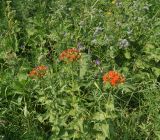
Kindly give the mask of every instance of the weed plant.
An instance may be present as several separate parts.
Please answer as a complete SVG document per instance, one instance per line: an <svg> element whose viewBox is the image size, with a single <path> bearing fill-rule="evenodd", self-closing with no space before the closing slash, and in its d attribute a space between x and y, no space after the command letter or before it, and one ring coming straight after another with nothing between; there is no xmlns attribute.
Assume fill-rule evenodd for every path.
<svg viewBox="0 0 160 140"><path fill-rule="evenodd" d="M5 140L160 140L160 69L160 1L158 0L64 0L1 0L0 3L0 139Z"/></svg>

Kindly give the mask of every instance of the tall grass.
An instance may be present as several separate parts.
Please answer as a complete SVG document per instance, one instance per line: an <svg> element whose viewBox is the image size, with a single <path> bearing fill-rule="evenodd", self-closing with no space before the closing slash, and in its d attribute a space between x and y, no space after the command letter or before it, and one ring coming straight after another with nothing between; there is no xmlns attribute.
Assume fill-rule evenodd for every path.
<svg viewBox="0 0 160 140"><path fill-rule="evenodd" d="M0 139L5 140L62 140L76 139L89 140L114 140L118 139L123 140L160 140L160 117L159 113L160 91L160 71L159 66L160 62L159 35L160 12L159 8L160 4L159 0L127 0L123 1L119 0L83 0L79 1L73 0L45 0L22 0L11 1L7 0L1 0L0 3L0 102ZM103 82L103 76L110 71L115 71L125 77L125 82L113 86L108 82ZM79 57L69 54L75 61L68 60L69 55L63 56L64 60L60 59L60 54L70 48L73 48L77 50ZM42 71L37 66L46 66L45 73L37 74ZM35 75L32 78L31 74Z"/></svg>

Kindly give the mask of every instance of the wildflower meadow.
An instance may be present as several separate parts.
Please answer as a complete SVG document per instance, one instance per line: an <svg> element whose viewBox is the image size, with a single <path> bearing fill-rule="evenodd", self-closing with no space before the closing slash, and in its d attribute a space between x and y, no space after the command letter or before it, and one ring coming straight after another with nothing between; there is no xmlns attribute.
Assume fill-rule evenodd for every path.
<svg viewBox="0 0 160 140"><path fill-rule="evenodd" d="M0 140L160 140L160 0L0 0Z"/></svg>

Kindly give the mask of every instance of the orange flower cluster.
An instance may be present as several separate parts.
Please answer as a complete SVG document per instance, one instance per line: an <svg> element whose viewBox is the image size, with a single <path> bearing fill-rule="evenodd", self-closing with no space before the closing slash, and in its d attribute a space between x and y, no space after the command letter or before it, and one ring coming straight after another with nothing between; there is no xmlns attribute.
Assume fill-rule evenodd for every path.
<svg viewBox="0 0 160 140"><path fill-rule="evenodd" d="M72 48L65 50L60 54L59 59L62 61L68 61L72 62L79 59L81 56L79 50L75 49L76 48Z"/></svg>
<svg viewBox="0 0 160 140"><path fill-rule="evenodd" d="M110 71L104 75L103 78L103 82L105 83L109 82L112 86L114 86L118 84L126 82L125 81L125 79L122 75L115 71Z"/></svg>
<svg viewBox="0 0 160 140"><path fill-rule="evenodd" d="M47 67L42 65L37 67L33 69L32 68L32 72L31 70L29 74L28 73L29 77L33 78L38 77L39 78L43 77L46 73Z"/></svg>

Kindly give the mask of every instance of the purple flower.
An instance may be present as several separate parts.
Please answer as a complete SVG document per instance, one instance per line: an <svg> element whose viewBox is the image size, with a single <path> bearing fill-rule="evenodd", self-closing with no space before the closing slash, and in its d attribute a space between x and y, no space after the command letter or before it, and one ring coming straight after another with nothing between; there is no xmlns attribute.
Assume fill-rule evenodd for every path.
<svg viewBox="0 0 160 140"><path fill-rule="evenodd" d="M100 60L96 59L95 62L96 65L100 65Z"/></svg>

